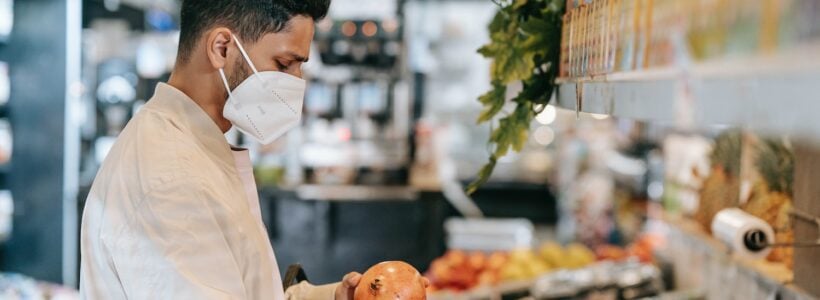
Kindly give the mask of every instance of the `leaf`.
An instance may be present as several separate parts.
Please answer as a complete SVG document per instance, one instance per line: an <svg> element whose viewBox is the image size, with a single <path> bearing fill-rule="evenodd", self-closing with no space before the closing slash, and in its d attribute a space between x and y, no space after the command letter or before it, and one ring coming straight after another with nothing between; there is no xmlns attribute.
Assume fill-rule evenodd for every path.
<svg viewBox="0 0 820 300"><path fill-rule="evenodd" d="M491 156L489 162L483 166L479 172L477 177L466 189L466 193L471 196L478 188L486 183L489 179L497 163L497 159L495 156Z"/></svg>
<svg viewBox="0 0 820 300"><path fill-rule="evenodd" d="M515 0L512 6L513 9L518 9L528 4L528 1L526 0Z"/></svg>
<svg viewBox="0 0 820 300"><path fill-rule="evenodd" d="M546 55L549 50L547 47L548 43L543 36L537 35L533 35L521 40L515 46L523 51L534 53L533 57L536 55Z"/></svg>
<svg viewBox="0 0 820 300"><path fill-rule="evenodd" d="M548 52L560 53L560 29L561 23L551 23L547 20L542 19L530 18L528 21L521 23L521 29L528 36L517 46L524 50L537 52L541 54L545 54Z"/></svg>
<svg viewBox="0 0 820 300"><path fill-rule="evenodd" d="M496 52L497 47L495 44L491 43L486 45L485 45L478 49L477 52L486 58L491 58L495 56L497 52L497 50Z"/></svg>
<svg viewBox="0 0 820 300"><path fill-rule="evenodd" d="M532 76L535 65L534 60L536 53L532 52L523 52L513 47L505 51L503 51L497 55L495 60L491 66L491 73L495 79L505 84L508 84L515 81L525 80Z"/></svg>
<svg viewBox="0 0 820 300"><path fill-rule="evenodd" d="M483 95L479 97L479 100L485 107L477 121L478 123L482 123L491 120L494 116L498 114L504 106L505 102L506 90L506 85L500 84L494 84L494 88L490 91Z"/></svg>
<svg viewBox="0 0 820 300"><path fill-rule="evenodd" d="M512 119L513 124L510 125L514 127L514 131L516 131L513 141L512 146L514 151L518 152L522 150L528 140L530 124L531 124L534 117L534 114L530 106L525 104L519 104L516 109L513 115L515 119Z"/></svg>
<svg viewBox="0 0 820 300"><path fill-rule="evenodd" d="M487 58L495 59L497 55L502 55L509 47L509 43L511 43L507 38L506 34L498 33L492 40L491 42L483 46L476 51L482 55Z"/></svg>
<svg viewBox="0 0 820 300"><path fill-rule="evenodd" d="M526 22L522 22L520 26L521 29L526 32L538 36L544 36L540 34L542 30L550 28L546 20L542 19L534 18L529 18Z"/></svg>
<svg viewBox="0 0 820 300"><path fill-rule="evenodd" d="M492 33L503 31L507 26L509 21L508 22L508 17L506 12L503 10L499 10L493 18L491 22L488 27L489 32Z"/></svg>
<svg viewBox="0 0 820 300"><path fill-rule="evenodd" d="M534 114L529 106L519 104L513 113L503 118L499 122L499 126L491 134L491 140L497 145L494 154L497 157L502 157L506 155L511 148L516 151L520 151L526 143L528 136L528 131L533 118Z"/></svg>

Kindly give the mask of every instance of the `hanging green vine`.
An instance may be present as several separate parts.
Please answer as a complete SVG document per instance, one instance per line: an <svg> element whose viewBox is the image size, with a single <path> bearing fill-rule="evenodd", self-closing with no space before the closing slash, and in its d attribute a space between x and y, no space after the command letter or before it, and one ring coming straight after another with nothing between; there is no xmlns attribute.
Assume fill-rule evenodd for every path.
<svg viewBox="0 0 820 300"><path fill-rule="evenodd" d="M554 91L560 57L562 17L564 13L564 0L493 0L500 8L489 26L491 42L478 50L481 55L492 60L491 70L492 90L478 98L484 108L478 119L478 123L490 122L500 117L497 124L492 131L489 142L492 149L488 163L480 170L476 180L468 186L467 192L471 194L487 181L491 175L499 158L505 156L511 150L520 151L528 139L530 125L533 119L549 102ZM514 109L508 112L503 112L508 103L506 97L508 84L522 82L523 89L509 101Z"/></svg>

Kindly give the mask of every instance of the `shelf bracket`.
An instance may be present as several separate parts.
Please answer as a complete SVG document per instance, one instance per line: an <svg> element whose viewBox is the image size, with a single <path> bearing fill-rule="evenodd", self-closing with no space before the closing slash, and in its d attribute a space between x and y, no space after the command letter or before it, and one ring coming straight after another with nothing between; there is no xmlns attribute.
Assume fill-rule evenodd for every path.
<svg viewBox="0 0 820 300"><path fill-rule="evenodd" d="M818 237L816 243L820 245L820 217L817 217L804 212L799 211L795 210L791 210L788 214L798 219L809 222L814 222L817 227L817 235Z"/></svg>

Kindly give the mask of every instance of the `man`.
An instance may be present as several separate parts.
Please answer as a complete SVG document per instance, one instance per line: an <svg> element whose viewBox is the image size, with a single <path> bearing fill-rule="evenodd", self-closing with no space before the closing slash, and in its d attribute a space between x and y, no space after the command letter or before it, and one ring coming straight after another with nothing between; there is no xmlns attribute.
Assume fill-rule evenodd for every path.
<svg viewBox="0 0 820 300"><path fill-rule="evenodd" d="M287 291L283 290L276 260L262 220L248 152L230 147L223 134L233 126L263 143L269 143L299 123L305 84L301 77L301 64L307 60L314 31L314 22L326 16L330 0L184 0L181 9L181 33L177 63L167 84L160 83L153 97L125 128L103 164L88 196L81 229L81 294L84 299L275 299L295 298L349 299L361 276L356 273L347 274L342 283L318 287L303 283Z"/></svg>

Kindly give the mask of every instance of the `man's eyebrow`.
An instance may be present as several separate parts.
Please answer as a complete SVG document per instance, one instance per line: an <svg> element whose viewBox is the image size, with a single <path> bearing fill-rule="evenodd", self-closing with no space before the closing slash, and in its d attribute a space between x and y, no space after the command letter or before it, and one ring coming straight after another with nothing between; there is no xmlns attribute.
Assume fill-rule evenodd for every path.
<svg viewBox="0 0 820 300"><path fill-rule="evenodd" d="M290 51L289 51L285 54L291 57L295 60L304 63L308 62L309 58L298 54L294 52Z"/></svg>

